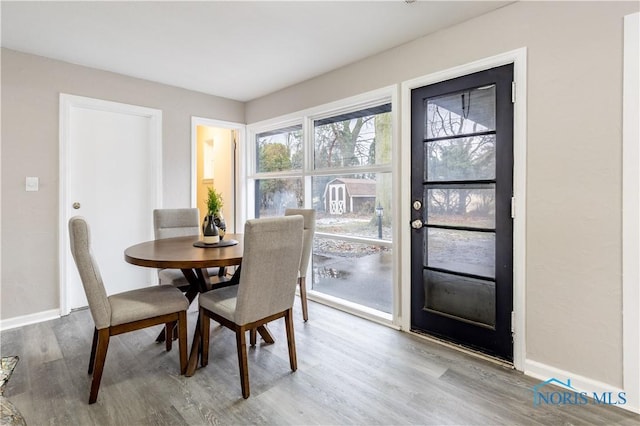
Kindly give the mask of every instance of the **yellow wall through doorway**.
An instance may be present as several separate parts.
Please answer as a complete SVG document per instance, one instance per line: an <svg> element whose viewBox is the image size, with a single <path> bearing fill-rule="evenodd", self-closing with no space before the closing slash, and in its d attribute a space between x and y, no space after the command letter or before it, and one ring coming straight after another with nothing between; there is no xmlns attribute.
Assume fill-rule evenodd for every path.
<svg viewBox="0 0 640 426"><path fill-rule="evenodd" d="M202 221L207 212L206 201L209 187L214 187L216 191L221 193L224 203L222 211L227 225L227 232L234 232L234 185L233 178L234 164L233 147L234 139L233 130L199 125L197 129L197 164L196 205L200 212L200 220ZM213 179L204 179L205 146L209 140L213 140Z"/></svg>

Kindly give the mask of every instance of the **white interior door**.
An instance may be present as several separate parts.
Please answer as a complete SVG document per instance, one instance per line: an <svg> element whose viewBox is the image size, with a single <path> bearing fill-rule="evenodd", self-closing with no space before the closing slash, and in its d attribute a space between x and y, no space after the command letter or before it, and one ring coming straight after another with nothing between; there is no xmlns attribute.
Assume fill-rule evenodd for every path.
<svg viewBox="0 0 640 426"><path fill-rule="evenodd" d="M161 189L161 111L152 109L62 94L60 99L61 128L61 233L61 313L66 314L72 309L84 307L87 303L83 288L69 249L68 219L76 215L84 216L90 224L93 254L100 268L108 295L157 283L157 275L154 269L138 267L125 262L123 251L130 245L153 239L152 210L160 205Z"/></svg>

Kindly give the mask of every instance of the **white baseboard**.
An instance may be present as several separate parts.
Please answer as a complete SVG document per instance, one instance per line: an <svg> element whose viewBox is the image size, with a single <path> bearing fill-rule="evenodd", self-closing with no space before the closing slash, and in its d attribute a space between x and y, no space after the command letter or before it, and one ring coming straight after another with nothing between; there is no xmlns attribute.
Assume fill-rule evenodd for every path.
<svg viewBox="0 0 640 426"><path fill-rule="evenodd" d="M27 325L41 322L59 318L60 317L60 313L59 309L51 309L53 310L44 311L32 314L1 320L0 321L0 331L3 331Z"/></svg>
<svg viewBox="0 0 640 426"><path fill-rule="evenodd" d="M626 390L595 380L568 371L562 370L533 360L525 359L524 374L545 381L551 378L559 379L560 381L571 380L571 385L579 392L586 392L589 396L595 392L601 394L605 392L612 392L616 394L619 392L624 392ZM627 404L615 406L635 413L640 413L640 407L636 406L635 401L627 400Z"/></svg>

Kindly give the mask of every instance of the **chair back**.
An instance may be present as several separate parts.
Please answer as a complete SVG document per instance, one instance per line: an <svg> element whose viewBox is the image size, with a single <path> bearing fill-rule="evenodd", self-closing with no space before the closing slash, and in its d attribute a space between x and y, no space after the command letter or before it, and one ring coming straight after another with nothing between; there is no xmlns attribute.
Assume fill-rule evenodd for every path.
<svg viewBox="0 0 640 426"><path fill-rule="evenodd" d="M72 255L79 273L88 302L91 314L95 324L96 329L102 329L110 326L111 314L111 308L98 266L91 252L89 227L85 219L80 216L74 216L69 221L69 226L70 244Z"/></svg>
<svg viewBox="0 0 640 426"><path fill-rule="evenodd" d="M286 310L292 308L294 300L302 248L303 219L300 215L284 217L277 217L248 220L245 225L244 234L244 250L236 306L234 322L240 325L244 325Z"/></svg>
<svg viewBox="0 0 640 426"><path fill-rule="evenodd" d="M195 235L200 235L199 210L196 208L179 208L177 209L156 209L153 211L154 233L155 239L159 239Z"/></svg>
<svg viewBox="0 0 640 426"><path fill-rule="evenodd" d="M301 215L304 219L303 248L299 270L299 277L306 277L307 270L311 255L312 250L316 219L316 213L315 209L285 209L285 216L296 215Z"/></svg>

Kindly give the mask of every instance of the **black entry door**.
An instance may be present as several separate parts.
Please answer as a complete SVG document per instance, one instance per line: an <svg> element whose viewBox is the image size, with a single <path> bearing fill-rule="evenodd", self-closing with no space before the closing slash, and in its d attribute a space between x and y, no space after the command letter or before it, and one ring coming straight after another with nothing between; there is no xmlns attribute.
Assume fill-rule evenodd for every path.
<svg viewBox="0 0 640 426"><path fill-rule="evenodd" d="M412 225L411 252L412 262L411 326L413 330L429 334L464 345L507 360L513 360L511 321L513 285L512 279L513 229L511 212L513 189L513 110L512 95L513 65L511 64L412 90Z"/></svg>

